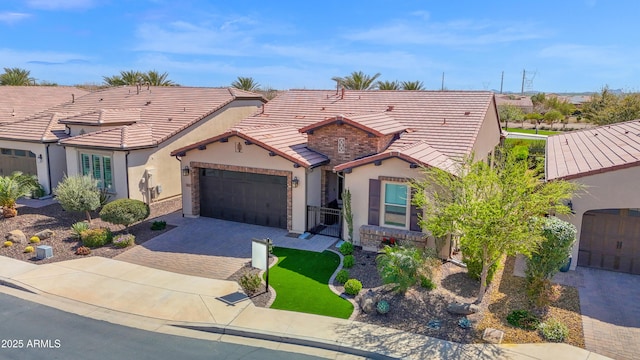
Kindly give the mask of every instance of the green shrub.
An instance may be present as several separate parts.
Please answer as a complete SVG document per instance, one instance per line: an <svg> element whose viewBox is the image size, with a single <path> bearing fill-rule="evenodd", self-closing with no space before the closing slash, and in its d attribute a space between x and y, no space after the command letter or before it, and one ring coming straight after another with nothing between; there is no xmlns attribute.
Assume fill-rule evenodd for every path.
<svg viewBox="0 0 640 360"><path fill-rule="evenodd" d="M348 242L345 241L340 247L339 251L344 255L349 255L353 254L354 250L354 247L352 243Z"/></svg>
<svg viewBox="0 0 640 360"><path fill-rule="evenodd" d="M428 290L433 290L436 288L436 284L429 278L427 276L421 275L420 278L420 286Z"/></svg>
<svg viewBox="0 0 640 360"><path fill-rule="evenodd" d="M345 255L343 261L343 267L346 268L351 268L353 267L355 263L355 259L353 255Z"/></svg>
<svg viewBox="0 0 640 360"><path fill-rule="evenodd" d="M554 342L563 342L567 338L569 334L569 330L567 326L561 322L555 319L551 319L547 321L542 323L538 327L538 329L544 338L549 341Z"/></svg>
<svg viewBox="0 0 640 360"><path fill-rule="evenodd" d="M35 251L33 246L27 246L26 248L25 246L24 253L31 253Z"/></svg>
<svg viewBox="0 0 640 360"><path fill-rule="evenodd" d="M341 284L345 284L349 278L349 273L348 271L343 269L344 270L340 270L336 275L336 281Z"/></svg>
<svg viewBox="0 0 640 360"><path fill-rule="evenodd" d="M404 292L409 288L417 283L418 275L418 269L422 266L424 259L422 253L417 249L412 247L398 246L385 246L382 254L378 255L377 260L377 268L380 274L382 281L386 284L395 284L394 291Z"/></svg>
<svg viewBox="0 0 640 360"><path fill-rule="evenodd" d="M151 225L151 230L157 231L159 230L163 230L165 229L167 224L166 221L162 220L158 221L153 221Z"/></svg>
<svg viewBox="0 0 640 360"><path fill-rule="evenodd" d="M31 243L36 244L40 243L41 240L40 239L38 236L32 236L29 241Z"/></svg>
<svg viewBox="0 0 640 360"><path fill-rule="evenodd" d="M83 245L90 248L94 248L103 246L108 243L112 241L112 235L111 231L107 228L100 228L96 229L90 229L86 230L81 233L81 240Z"/></svg>
<svg viewBox="0 0 640 360"><path fill-rule="evenodd" d="M120 235L113 240L113 245L119 248L124 248L133 245L135 242L135 236L131 234L123 234L125 235Z"/></svg>
<svg viewBox="0 0 640 360"><path fill-rule="evenodd" d="M467 275L471 278L479 281L481 277L482 267L482 259L468 256L463 249L463 261L467 267ZM487 276L487 285L491 283L495 274L496 270L498 269L499 263L497 262L489 268Z"/></svg>
<svg viewBox="0 0 640 360"><path fill-rule="evenodd" d="M89 176L73 176L71 177L65 177L53 191L64 210L69 211L84 212L87 218L88 222L91 222L91 216L90 211L96 210L100 205L100 191L97 187L97 181Z"/></svg>
<svg viewBox="0 0 640 360"><path fill-rule="evenodd" d="M507 322L513 326L516 327L528 330L533 330L537 329L539 322L538 318L526 310L514 310L507 315Z"/></svg>
<svg viewBox="0 0 640 360"><path fill-rule="evenodd" d="M89 229L90 227L89 223L82 221L74 223L71 227L72 232L73 230L74 236L78 239L82 238L81 237L81 233L84 231Z"/></svg>
<svg viewBox="0 0 640 360"><path fill-rule="evenodd" d="M136 222L144 220L149 216L150 212L149 206L145 203L139 200L124 198L115 200L105 205L100 212L100 218L103 220L113 224L122 225L126 227Z"/></svg>
<svg viewBox="0 0 640 360"><path fill-rule="evenodd" d="M239 281L240 284L247 294L253 294L259 290L261 284L261 280L258 274L250 272L243 274Z"/></svg>
<svg viewBox="0 0 640 360"><path fill-rule="evenodd" d="M38 183L34 188L31 194L32 198L38 199L44 196L45 196L45 192L44 187L40 184Z"/></svg>
<svg viewBox="0 0 640 360"><path fill-rule="evenodd" d="M358 294L362 288L362 284L359 280L355 279L348 279L344 285L345 293L349 294L350 295L354 295L354 296Z"/></svg>
<svg viewBox="0 0 640 360"><path fill-rule="evenodd" d="M376 309L379 314L385 314L389 312L390 308L389 304L388 302L384 300L379 300L376 305Z"/></svg>

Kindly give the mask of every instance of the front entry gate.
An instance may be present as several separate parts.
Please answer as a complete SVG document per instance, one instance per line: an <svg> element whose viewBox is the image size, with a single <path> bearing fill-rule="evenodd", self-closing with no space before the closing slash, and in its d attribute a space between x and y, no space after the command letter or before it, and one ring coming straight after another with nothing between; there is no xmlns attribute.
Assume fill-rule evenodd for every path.
<svg viewBox="0 0 640 360"><path fill-rule="evenodd" d="M307 231L313 234L318 234L332 237L341 238L342 230L342 211L338 209L314 206L307 206Z"/></svg>

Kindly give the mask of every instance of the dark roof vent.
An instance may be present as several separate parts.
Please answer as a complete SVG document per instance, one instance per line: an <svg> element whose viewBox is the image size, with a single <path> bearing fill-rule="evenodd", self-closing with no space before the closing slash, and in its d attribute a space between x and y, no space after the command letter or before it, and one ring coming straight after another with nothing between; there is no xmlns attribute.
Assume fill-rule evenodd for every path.
<svg viewBox="0 0 640 360"><path fill-rule="evenodd" d="M470 115L470 111L467 111L463 114L466 116Z"/></svg>
<svg viewBox="0 0 640 360"><path fill-rule="evenodd" d="M392 105L390 105L388 106L386 111L387 111L389 112L394 110L394 106Z"/></svg>

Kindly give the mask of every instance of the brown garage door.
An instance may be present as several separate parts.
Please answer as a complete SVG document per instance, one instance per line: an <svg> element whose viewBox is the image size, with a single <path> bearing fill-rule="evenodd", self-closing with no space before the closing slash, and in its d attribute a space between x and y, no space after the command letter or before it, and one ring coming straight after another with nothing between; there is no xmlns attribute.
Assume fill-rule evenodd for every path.
<svg viewBox="0 0 640 360"><path fill-rule="evenodd" d="M640 209L606 209L588 211L583 217L579 249L578 265L630 273L640 274Z"/></svg>
<svg viewBox="0 0 640 360"><path fill-rule="evenodd" d="M200 169L199 173L200 189L200 215L226 220L287 229L287 178L283 176L278 176L211 169Z"/></svg>
<svg viewBox="0 0 640 360"><path fill-rule="evenodd" d="M11 174L16 171L20 171L26 174L37 175L36 157L34 153L26 150L0 148L0 176L6 176Z"/></svg>

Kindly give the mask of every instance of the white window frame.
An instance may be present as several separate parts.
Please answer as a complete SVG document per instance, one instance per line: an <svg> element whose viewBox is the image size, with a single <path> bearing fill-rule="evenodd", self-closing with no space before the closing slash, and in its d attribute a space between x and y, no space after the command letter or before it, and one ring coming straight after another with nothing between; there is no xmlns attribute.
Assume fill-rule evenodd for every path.
<svg viewBox="0 0 640 360"><path fill-rule="evenodd" d="M408 182L381 181L381 197L380 222L381 226L400 229L409 230L410 226L411 206L411 195ZM406 187L407 194L405 206L405 223L401 226L396 224L390 223L385 222L385 216L387 212L387 205L394 206L400 206L395 204L388 204L386 200L386 189L387 185L400 185Z"/></svg>
<svg viewBox="0 0 640 360"><path fill-rule="evenodd" d="M98 181L98 189L105 190L109 193L115 193L114 159L113 154L92 152L79 152L78 158L79 162L79 171L80 175L90 175L94 179ZM106 187L104 186L105 182L105 158L108 158L109 163L111 171L111 184ZM99 159L100 172L100 178L95 177L94 161L97 156L100 160ZM88 156L89 164L89 174L85 174L85 168L83 162L83 156Z"/></svg>

